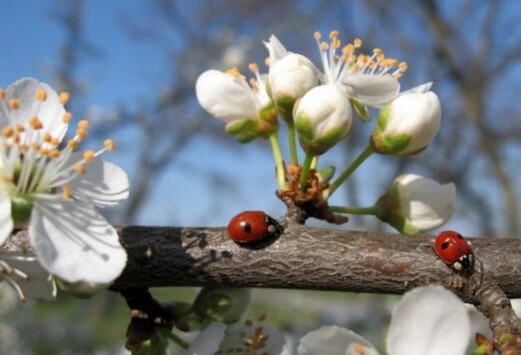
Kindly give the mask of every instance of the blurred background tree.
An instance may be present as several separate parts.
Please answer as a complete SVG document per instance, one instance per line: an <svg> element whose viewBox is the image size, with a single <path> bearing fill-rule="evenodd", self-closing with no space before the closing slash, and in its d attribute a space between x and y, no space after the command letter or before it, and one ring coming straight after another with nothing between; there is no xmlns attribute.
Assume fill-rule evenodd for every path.
<svg viewBox="0 0 521 355"><path fill-rule="evenodd" d="M277 217L285 210L274 194L276 183L268 145L261 141L242 147L224 134L223 125L200 109L194 95L194 82L205 69L237 67L245 72L249 62L263 63L267 53L261 42L275 33L289 50L303 54L318 62L314 31L340 30L342 40L363 39L367 51L380 46L388 55L408 62L409 69L401 80L403 90L431 80L443 106L441 132L427 151L412 158L373 156L336 197L338 204L370 205L397 175L405 172L418 173L442 182L456 182L460 206L454 219L443 228L456 229L467 235L519 237L521 228L520 196L521 156L521 103L516 97L521 85L521 27L518 23L521 4L515 1L383 0L248 1L240 0L195 1L167 0L113 2L69 0L23 1L0 4L2 56L1 85L5 86L20 77L31 75L73 95L69 107L77 116L90 118L95 132L115 137L120 147L110 158L129 171L131 186L130 200L109 218L116 224L181 225L225 225L231 216L244 209L262 209ZM107 292L87 301L65 298L54 304L30 303L5 312L0 329L0 352L18 353L110 353L120 351L127 318L123 301ZM378 341L387 321L388 311L384 298L373 295L354 296L332 293L260 290L255 293L252 313L266 311L273 322L295 336L322 323L337 323L357 329L371 340ZM367 124L358 121L347 140L324 157L321 163L341 166L349 163L365 144L374 120ZM341 228L362 229L386 229L374 219L357 217ZM191 299L194 290L179 289L158 291L159 297ZM100 140L95 133L88 138Z"/></svg>

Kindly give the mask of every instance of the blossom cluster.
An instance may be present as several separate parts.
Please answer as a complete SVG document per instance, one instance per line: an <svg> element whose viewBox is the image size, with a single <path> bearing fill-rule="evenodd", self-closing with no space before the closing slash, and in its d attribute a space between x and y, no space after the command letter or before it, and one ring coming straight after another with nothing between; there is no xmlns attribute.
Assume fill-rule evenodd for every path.
<svg viewBox="0 0 521 355"><path fill-rule="evenodd" d="M54 282L76 293L91 293L110 284L122 271L126 263L127 256L119 241L118 233L96 209L115 205L127 198L129 185L126 173L118 166L100 159L101 154L114 149L115 143L108 138L101 149L79 151L80 145L88 137L89 123L86 119L77 123L74 136L64 141L73 115L65 110L64 105L69 100L69 94L65 92L58 94L49 86L32 78L24 78L13 83L5 90L0 90L0 247L4 244L15 228L26 226L30 243L27 252L0 248L0 280L5 280L15 288L23 300L27 297L53 298L56 290Z"/></svg>
<svg viewBox="0 0 521 355"><path fill-rule="evenodd" d="M457 203L454 184L441 185L429 179L417 175L407 174L398 177L387 192L381 196L372 207L331 206L329 202L336 189L344 183L363 161L373 154L392 155L412 155L420 153L428 147L438 132L441 120L441 107L438 97L431 89L432 82L401 92L399 79L407 69L407 64L386 56L382 49L376 48L369 54L360 53L363 42L358 38L343 46L338 31L332 31L326 41L319 32L314 34L319 50L322 70L304 55L291 52L273 35L264 43L268 51L269 72L264 75L254 63L248 66L256 78L248 80L236 67L224 72L213 69L203 72L196 82L196 94L200 104L210 114L226 123L226 132L236 137L239 142L245 143L260 137L269 139L273 150L280 196L294 200L295 204L322 210L308 213L313 216L322 216L329 221L336 221L332 214L372 214L405 234L413 234L434 228L446 222L454 212ZM366 147L355 160L336 176L333 169L319 169L319 157L348 136L354 124L354 115L367 122L371 119L371 110L378 110L378 115ZM283 158L278 139L279 117L287 124L290 155L289 161ZM306 158L300 161L296 138Z"/></svg>

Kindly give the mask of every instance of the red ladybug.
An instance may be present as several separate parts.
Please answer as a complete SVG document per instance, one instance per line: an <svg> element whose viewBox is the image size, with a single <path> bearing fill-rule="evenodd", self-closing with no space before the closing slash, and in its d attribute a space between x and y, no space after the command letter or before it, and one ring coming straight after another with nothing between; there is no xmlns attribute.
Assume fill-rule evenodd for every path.
<svg viewBox="0 0 521 355"><path fill-rule="evenodd" d="M457 271L464 271L469 270L473 263L473 254L470 242L464 238L457 232L449 230L447 231L443 231L438 234L434 241L434 250L441 260Z"/></svg>
<svg viewBox="0 0 521 355"><path fill-rule="evenodd" d="M262 240L268 237L277 236L281 231L281 227L277 221L262 211L244 211L234 216L230 221L227 227L227 230L229 238L238 243L250 243Z"/></svg>

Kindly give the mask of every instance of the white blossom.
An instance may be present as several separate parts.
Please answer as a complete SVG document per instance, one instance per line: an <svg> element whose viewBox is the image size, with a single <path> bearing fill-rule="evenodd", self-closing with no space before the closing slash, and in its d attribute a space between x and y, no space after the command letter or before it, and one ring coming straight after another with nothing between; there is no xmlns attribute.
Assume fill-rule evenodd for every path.
<svg viewBox="0 0 521 355"><path fill-rule="evenodd" d="M88 134L88 120L79 121L73 138L61 144L72 115L64 110L63 102L69 97L66 93L58 94L47 85L31 78L26 78L15 82L0 94L0 243L5 241L14 226L28 224L29 239L42 266L50 273L69 283L83 282L108 285L120 274L126 264L126 253L120 244L117 232L95 208L115 205L128 197L128 179L126 173L120 168L99 158L101 154L114 148L114 142L106 140L104 148L97 151L87 150L82 153L75 151Z"/></svg>
<svg viewBox="0 0 521 355"><path fill-rule="evenodd" d="M407 234L414 234L435 228L445 223L451 218L455 211L456 207L456 189L454 183L444 184L440 184L432 180L413 174L404 174L395 179L389 191L383 196L379 200L377 204L380 211L378 217L386 222L390 224L401 232Z"/></svg>
<svg viewBox="0 0 521 355"><path fill-rule="evenodd" d="M412 290L406 293L394 309L386 341L387 353L391 355L417 354L426 355L464 355L469 342L471 334L470 320L464 303L451 292L440 286L431 285ZM328 355L344 354L349 355L378 355L377 350L365 339L349 330L335 326L325 326L308 333L300 340L300 344L297 351L299 355L311 355L315 354Z"/></svg>
<svg viewBox="0 0 521 355"><path fill-rule="evenodd" d="M372 141L375 148L378 152L385 154L414 154L426 148L432 141L439 130L441 118L441 106L437 95L433 92L429 90L430 84L424 85L417 88L402 93L390 103L381 109L376 127L372 135Z"/></svg>

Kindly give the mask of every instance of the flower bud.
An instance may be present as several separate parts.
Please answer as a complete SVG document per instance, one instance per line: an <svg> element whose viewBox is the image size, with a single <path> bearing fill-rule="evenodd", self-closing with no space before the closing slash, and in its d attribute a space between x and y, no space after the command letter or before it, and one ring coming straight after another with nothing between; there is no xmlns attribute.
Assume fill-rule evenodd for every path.
<svg viewBox="0 0 521 355"><path fill-rule="evenodd" d="M301 98L295 105L294 114L295 124L299 137L302 148L309 154L314 155L318 155L322 154L341 140L349 133L352 123L352 109L348 99L342 89L336 85L321 85L312 89Z"/></svg>
<svg viewBox="0 0 521 355"><path fill-rule="evenodd" d="M379 210L378 218L391 225L402 233L410 235L435 228L447 222L452 216L455 211L456 205L456 189L453 183L442 185L432 180L413 174L405 174L396 178L388 192L381 197L377 202L377 206Z"/></svg>
<svg viewBox="0 0 521 355"><path fill-rule="evenodd" d="M194 312L201 317L215 322L234 323L240 319L249 304L251 293L250 289L242 288L202 288L193 305Z"/></svg>
<svg viewBox="0 0 521 355"><path fill-rule="evenodd" d="M371 137L373 145L376 151L382 154L396 154L401 155L418 153L427 147L431 142L437 133L440 125L441 115L441 110L440 103L436 94L430 91L425 92L417 91L411 91L402 93L390 103L386 105L380 110L377 123Z"/></svg>
<svg viewBox="0 0 521 355"><path fill-rule="evenodd" d="M315 66L307 57L295 53L287 52L283 46L273 34L268 42L264 42L270 53L270 67L268 79L268 90L272 98L278 106L283 117L290 119L294 104L301 97L312 88L319 84L320 71Z"/></svg>
<svg viewBox="0 0 521 355"><path fill-rule="evenodd" d="M252 88L243 76L234 69L226 73L216 70L208 70L200 75L196 83L196 95L201 106L210 114L226 123L226 132L236 136L240 142L247 142L261 136L266 137L277 128L277 114L276 107L267 94L264 82L266 78L259 75Z"/></svg>

